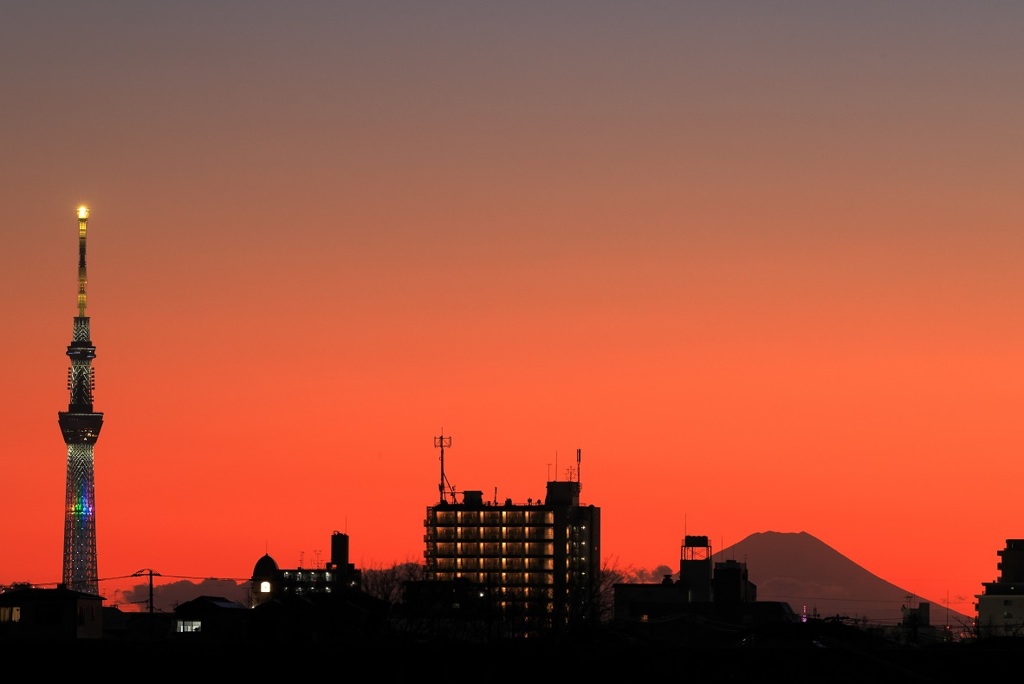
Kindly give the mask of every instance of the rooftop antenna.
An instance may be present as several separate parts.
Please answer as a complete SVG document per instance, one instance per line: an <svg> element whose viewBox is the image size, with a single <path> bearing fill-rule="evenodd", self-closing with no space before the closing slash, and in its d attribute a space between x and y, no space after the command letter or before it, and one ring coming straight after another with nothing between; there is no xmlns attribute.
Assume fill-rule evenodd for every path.
<svg viewBox="0 0 1024 684"><path fill-rule="evenodd" d="M581 450L579 447L577 450L577 483L581 482L580 468L581 466Z"/></svg>
<svg viewBox="0 0 1024 684"><path fill-rule="evenodd" d="M440 475L439 488L440 502L445 504L446 500L445 491L446 487L452 492L452 503L455 503L455 496L454 489L448 481L445 474L444 467L444 448L451 448L451 436L445 437L442 430L442 435L434 437L434 448L440 448Z"/></svg>
<svg viewBox="0 0 1024 684"><path fill-rule="evenodd" d="M86 289L87 280L86 273L86 228L89 215L89 210L85 205L78 208L77 214L79 221L79 254L78 285L77 304L79 317L85 317L87 300Z"/></svg>

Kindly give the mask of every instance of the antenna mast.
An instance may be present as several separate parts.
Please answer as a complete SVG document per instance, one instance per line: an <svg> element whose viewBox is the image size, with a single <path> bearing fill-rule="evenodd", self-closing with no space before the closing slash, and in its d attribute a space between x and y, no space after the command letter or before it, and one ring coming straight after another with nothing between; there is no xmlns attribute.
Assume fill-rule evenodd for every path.
<svg viewBox="0 0 1024 684"><path fill-rule="evenodd" d="M451 436L445 437L442 430L441 436L434 437L434 448L440 448L440 475L439 488L440 502L445 504L446 500L445 492L447 488L452 493L452 503L455 503L455 493L454 489L448 481L445 474L444 467L444 449L451 446Z"/></svg>
<svg viewBox="0 0 1024 684"><path fill-rule="evenodd" d="M86 314L86 245L89 209L82 205L77 211L79 237L77 307L71 342L67 347L66 354L70 360L67 376L67 388L70 394L67 411L58 412L58 421L67 450L67 463L62 580L68 589L98 595L94 465L94 447L103 424L103 413L94 410L95 377L92 362L96 355L90 332L90 319Z"/></svg>

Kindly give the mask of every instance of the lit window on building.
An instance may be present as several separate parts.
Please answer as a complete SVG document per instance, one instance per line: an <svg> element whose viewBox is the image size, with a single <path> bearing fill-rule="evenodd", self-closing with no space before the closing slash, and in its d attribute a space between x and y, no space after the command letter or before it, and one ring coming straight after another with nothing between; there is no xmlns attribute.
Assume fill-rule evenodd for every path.
<svg viewBox="0 0 1024 684"><path fill-rule="evenodd" d="M177 620L176 633L193 633L201 631L201 620Z"/></svg>

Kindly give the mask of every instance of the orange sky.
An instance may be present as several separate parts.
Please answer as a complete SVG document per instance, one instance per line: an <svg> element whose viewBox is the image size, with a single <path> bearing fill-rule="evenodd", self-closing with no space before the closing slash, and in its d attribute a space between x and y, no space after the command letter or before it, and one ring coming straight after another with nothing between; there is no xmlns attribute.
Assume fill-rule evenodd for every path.
<svg viewBox="0 0 1024 684"><path fill-rule="evenodd" d="M96 409L106 414L95 461L99 574L114 579L147 567L168 576L247 578L264 551L289 568L327 558L332 530L348 532L353 563L367 569L422 558L424 512L438 498L439 462L434 436L452 435L444 469L453 486L520 501L543 496L547 479L564 479L581 449L583 500L602 508L602 557L621 568L677 567L683 534L707 534L717 551L759 531L808 532L870 571L933 602L973 614L973 596L997 576L998 549L1020 535L1024 322L1021 221L1023 8L1003 3L682 2L476 3L444 1L426 4L297 2L21 4L6 8L0 35L5 131L0 177L3 205L4 381L0 411L7 421L0 518L0 583L60 580L66 452L56 420L68 401L65 378L77 287L77 205L90 206L88 310L96 348Z"/></svg>

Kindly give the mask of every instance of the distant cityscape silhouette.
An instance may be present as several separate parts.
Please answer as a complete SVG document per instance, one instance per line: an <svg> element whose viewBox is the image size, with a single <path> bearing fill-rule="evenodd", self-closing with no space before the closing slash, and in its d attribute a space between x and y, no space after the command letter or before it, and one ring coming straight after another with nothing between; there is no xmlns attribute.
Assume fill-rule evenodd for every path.
<svg viewBox="0 0 1024 684"><path fill-rule="evenodd" d="M385 644L411 649L442 646L522 648L524 644L584 648L595 659L637 647L685 655L693 648L775 652L780 648L849 653L851 646L872 654L1011 641L1016 649L1024 634L1024 539L1008 539L999 554L999 580L984 584L973 617L945 611L871 575L807 534L761 533L714 554L707 535L684 535L678 566L653 581L639 581L627 571L602 564L601 507L582 502L582 449L566 479L548 480L543 500L486 499L482 490L454 490L445 471L445 452L453 440L442 432L433 439L441 461L437 500L425 507L423 563L406 563L387 568L358 568L349 560L349 535L334 530L330 537L330 559L313 567L282 568L268 552L256 560L250 577L225 579L177 578L197 594L167 610L157 606L154 578L175 579L147 568L133 574L148 591L144 610L128 611L105 605L97 569L93 452L104 418L93 406L95 352L86 311L86 245L89 210L78 209L79 246L77 314L67 351L69 404L57 417L68 452L62 581L57 587L22 585L4 587L0 597L0 641L13 644L26 641L153 644L190 648L282 644L346 648ZM894 601L907 600L883 619L842 607L873 600ZM768 584L774 597L791 596L802 604L760 597ZM750 580L758 563L764 566L762 587ZM912 672L928 672L921 662L901 663ZM816 589L810 589L816 572L825 572ZM822 591L830 582L838 591ZM802 579L792 568L803 567Z"/></svg>

